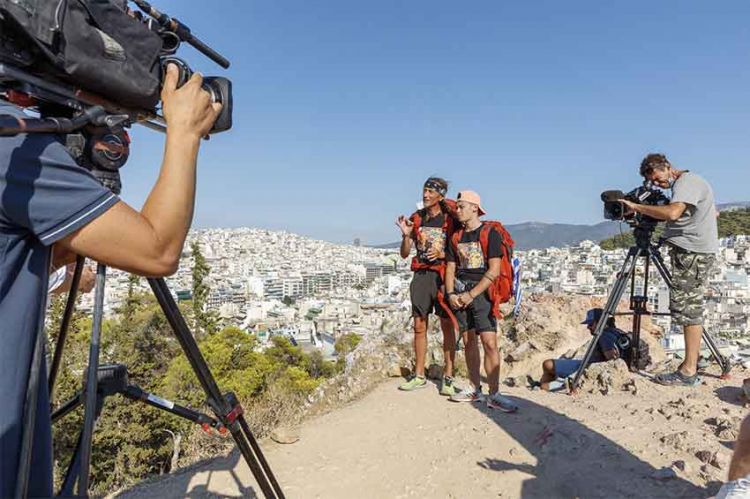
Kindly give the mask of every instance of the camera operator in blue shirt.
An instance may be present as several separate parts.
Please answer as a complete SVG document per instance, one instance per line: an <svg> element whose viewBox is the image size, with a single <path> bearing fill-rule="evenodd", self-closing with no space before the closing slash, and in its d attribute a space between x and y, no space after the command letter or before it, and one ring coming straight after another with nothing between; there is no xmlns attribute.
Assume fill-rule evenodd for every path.
<svg viewBox="0 0 750 499"><path fill-rule="evenodd" d="M177 67L169 65L161 94L167 128L165 150L159 177L140 211L133 209L104 187L85 169L76 164L64 146L60 136L51 134L26 134L0 138L0 318L2 347L0 351L0 395L3 405L0 418L0 497L14 497L20 455L24 404L36 335L43 328L45 300L50 270L70 262L78 255L140 275L154 277L170 275L176 271L183 245L193 217L197 160L201 139L209 132L221 109L202 88L202 77L197 73L179 89ZM52 441L47 384L40 384L28 496L52 497ZM0 99L0 113L24 117L22 110Z"/></svg>

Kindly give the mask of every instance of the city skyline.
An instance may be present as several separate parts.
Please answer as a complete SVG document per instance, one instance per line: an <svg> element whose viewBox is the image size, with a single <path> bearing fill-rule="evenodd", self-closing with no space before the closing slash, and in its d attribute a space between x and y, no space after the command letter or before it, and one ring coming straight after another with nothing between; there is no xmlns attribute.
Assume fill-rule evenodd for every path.
<svg viewBox="0 0 750 499"><path fill-rule="evenodd" d="M349 242L356 236L371 244L386 243L399 237L393 219L414 210L425 177L435 174L452 180L451 194L466 187L480 191L490 216L509 224L531 221L590 224L601 221L600 192L607 189L628 190L638 184L637 166L645 152L664 151L677 166L698 172L712 183L718 202L747 201L743 188L750 180L744 134L750 113L748 89L750 73L745 54L750 37L743 22L750 13L750 4L734 0L711 6L697 0L606 4L590 1L563 3L547 1L526 5L479 1L469 7L446 2L328 2L320 4L298 1L215 2L209 10L196 3L161 0L157 7L187 23L199 37L232 60L233 66L225 72L190 49L179 51L197 71L231 77L235 93L235 128L211 139L202 149L194 227L258 227L288 231L330 241ZM139 127L134 128L131 161L123 170L123 199L140 208L157 175L163 138Z"/></svg>

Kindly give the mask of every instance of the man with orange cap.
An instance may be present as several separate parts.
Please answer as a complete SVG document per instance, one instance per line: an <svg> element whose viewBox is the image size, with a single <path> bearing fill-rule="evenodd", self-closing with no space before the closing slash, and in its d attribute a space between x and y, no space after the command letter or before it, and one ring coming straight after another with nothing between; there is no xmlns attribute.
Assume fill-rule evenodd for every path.
<svg viewBox="0 0 750 499"><path fill-rule="evenodd" d="M515 412L518 408L509 398L499 395L500 358L497 343L497 324L488 290L499 276L502 253L502 235L493 227L488 227L486 250L479 241L484 223L479 218L484 215L479 194L473 191L460 191L457 198L457 218L463 229L458 231L447 246L446 257L446 290L450 306L454 310L464 342L467 367L472 386L452 396L450 400L457 402L479 402L486 400L487 407L507 412ZM481 340L484 352L484 367L490 394L485 398L482 393L480 379L480 360L477 337Z"/></svg>

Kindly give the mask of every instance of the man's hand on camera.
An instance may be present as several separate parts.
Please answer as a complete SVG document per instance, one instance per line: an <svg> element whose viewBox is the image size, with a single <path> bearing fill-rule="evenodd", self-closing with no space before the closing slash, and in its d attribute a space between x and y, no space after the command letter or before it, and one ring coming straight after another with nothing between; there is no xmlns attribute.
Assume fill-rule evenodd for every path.
<svg viewBox="0 0 750 499"><path fill-rule="evenodd" d="M178 68L173 64L168 64L161 94L162 102L162 109L167 125L168 132L186 136L193 136L197 139L207 136L219 114L223 106L219 103L212 102L210 94L202 88L203 77L198 73L194 73L190 79L181 87L177 89L178 77Z"/></svg>
<svg viewBox="0 0 750 499"><path fill-rule="evenodd" d="M636 205L638 204L626 199L619 199L620 203L623 205L624 209L624 216L628 216L633 214L637 212L637 208L635 207L639 205Z"/></svg>

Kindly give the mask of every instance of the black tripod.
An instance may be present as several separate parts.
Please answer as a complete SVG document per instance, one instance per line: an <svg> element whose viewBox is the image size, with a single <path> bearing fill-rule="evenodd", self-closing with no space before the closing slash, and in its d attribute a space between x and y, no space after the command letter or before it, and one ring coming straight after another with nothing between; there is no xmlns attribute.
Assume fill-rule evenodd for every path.
<svg viewBox="0 0 750 499"><path fill-rule="evenodd" d="M99 366L97 377L96 410L95 419L98 419L101 414L106 397L118 394L131 400L141 402L156 408L176 415L200 425L205 431L210 432L212 428L221 433L226 433L226 428L217 420L205 414L193 410L147 392L135 385L129 384L126 365L118 364ZM59 495L63 497L69 497L74 495L74 487L76 478L80 475L82 439L79 437L76 448L69 464ZM84 403L84 391L81 390L58 409L51 416L53 424L77 408Z"/></svg>
<svg viewBox="0 0 750 499"><path fill-rule="evenodd" d="M194 372L207 396L207 402L216 416L219 424L231 433L238 448L253 474L264 496L268 498L284 498L283 493L243 415L244 411L233 392L222 394L201 353L164 280L151 277L148 282ZM83 392L74 405L83 403L85 407L84 425L81 431L75 457L69 468L62 493L70 494L77 480L77 496L88 497L92 439L96 419L107 393L99 389L99 355L104 305L106 266L100 263L97 268L91 342ZM40 314L25 399L22 440L15 497L25 498L27 494L31 465L37 402L44 365L44 314ZM92 107L74 119L56 118L37 119L0 115L0 136L10 136L22 133L51 133L68 134L89 124L115 128L123 122L124 117L107 114L101 107ZM48 380L49 391L51 396L60 364L70 321L74 310L78 286L84 263L84 257L78 257L71 289L69 293ZM118 163L111 161L109 168L97 170L95 164L92 173L107 187L117 194L120 187L118 168L123 165L127 156ZM62 416L58 411L56 419Z"/></svg>
<svg viewBox="0 0 750 499"><path fill-rule="evenodd" d="M571 391L575 391L579 385L580 378L588 365L601 337L608 319L615 316L617 307L629 281L630 287L630 311L629 315L633 315L631 350L632 354L629 358L629 366L632 371L638 363L638 346L640 338L641 322L642 315L671 315L649 312L647 308L648 284L650 266L652 262L667 285L672 290L673 284L671 275L659 251L659 245L651 243L654 226L649 225L635 227L633 232L635 237L636 244L630 248L604 308L603 313L593 333L593 337L586 351L581 366L571 384ZM720 352L714 340L707 330L703 327L703 338L711 354L719 365L722 371L722 377L726 378L731 369L730 363ZM635 294L635 271L641 258L644 262L644 282L641 296Z"/></svg>

